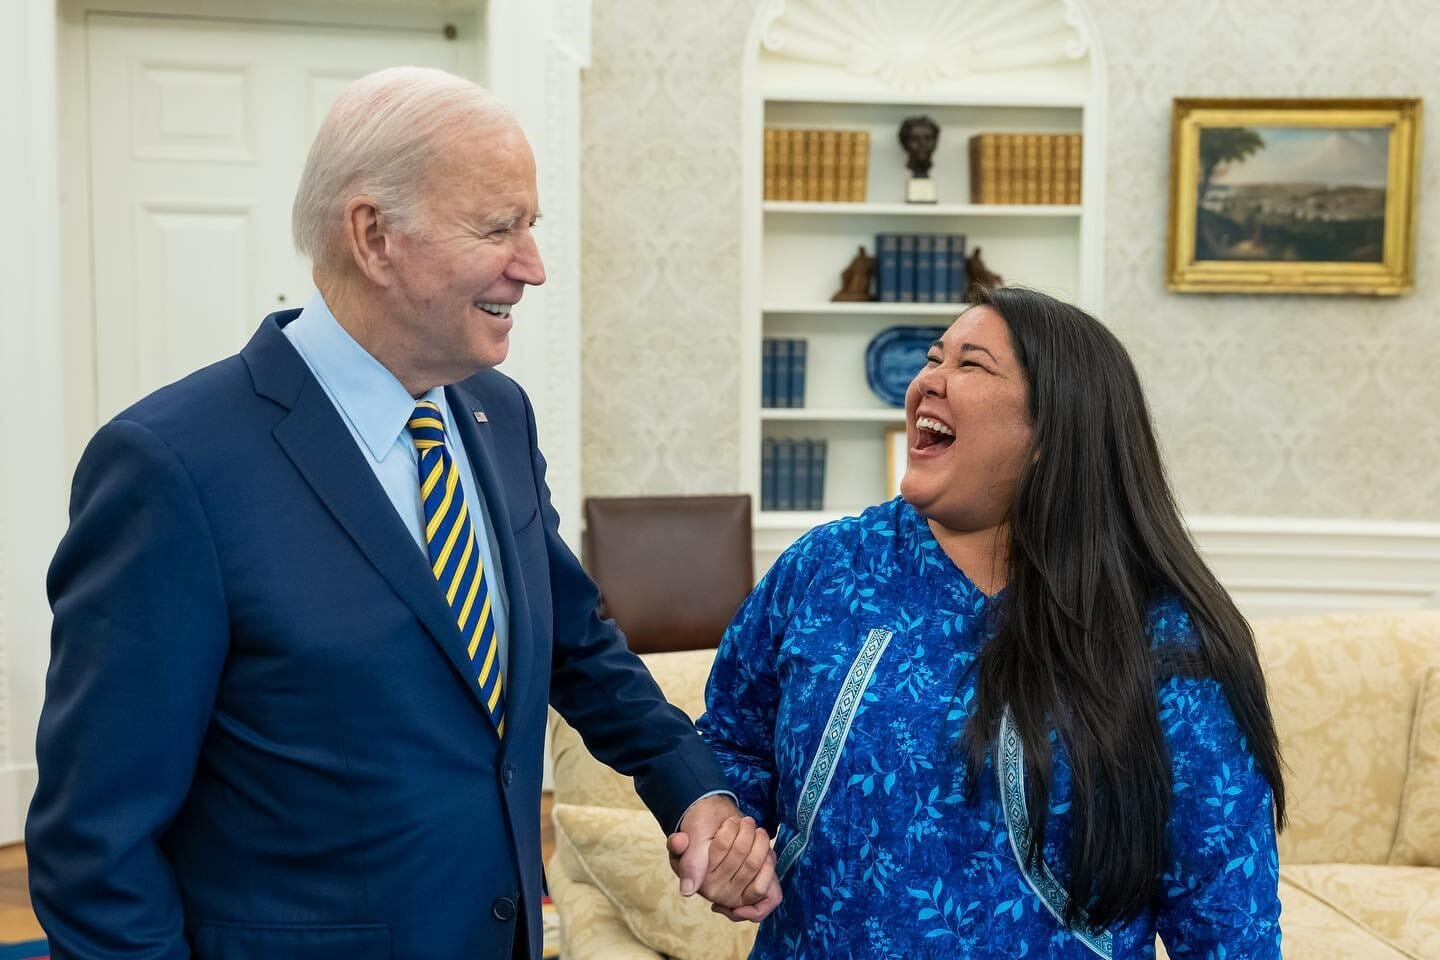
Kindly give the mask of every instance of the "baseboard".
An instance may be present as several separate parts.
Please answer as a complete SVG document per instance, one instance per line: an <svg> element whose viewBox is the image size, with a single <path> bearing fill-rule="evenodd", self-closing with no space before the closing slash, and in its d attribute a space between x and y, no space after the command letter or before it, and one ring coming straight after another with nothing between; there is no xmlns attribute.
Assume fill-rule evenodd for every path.
<svg viewBox="0 0 1440 960"><path fill-rule="evenodd" d="M1362 610L1440 608L1440 523L1238 517L1193 517L1188 523L1201 552L1248 618ZM806 530L802 527L766 526L754 530L754 553L757 574L767 570L781 552Z"/></svg>

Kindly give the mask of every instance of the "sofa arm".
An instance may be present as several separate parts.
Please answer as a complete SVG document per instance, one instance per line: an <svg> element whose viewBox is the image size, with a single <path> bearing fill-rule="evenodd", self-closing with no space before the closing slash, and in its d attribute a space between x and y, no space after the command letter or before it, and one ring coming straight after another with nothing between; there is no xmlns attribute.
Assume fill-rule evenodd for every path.
<svg viewBox="0 0 1440 960"><path fill-rule="evenodd" d="M612 903L600 890L576 875L557 841L557 849L547 868L550 892L559 919L561 960L664 960L663 956L636 940Z"/></svg>

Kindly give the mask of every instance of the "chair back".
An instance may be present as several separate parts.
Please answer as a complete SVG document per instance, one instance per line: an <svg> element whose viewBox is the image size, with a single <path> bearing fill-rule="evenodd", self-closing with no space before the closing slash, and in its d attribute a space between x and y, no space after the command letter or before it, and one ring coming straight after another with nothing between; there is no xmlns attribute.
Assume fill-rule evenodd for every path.
<svg viewBox="0 0 1440 960"><path fill-rule="evenodd" d="M633 652L644 653L716 648L726 627L754 584L750 497L746 495L714 495L710 496L594 497L585 500L586 531L584 549L584 566L601 589L606 615L613 618L626 636Z"/></svg>

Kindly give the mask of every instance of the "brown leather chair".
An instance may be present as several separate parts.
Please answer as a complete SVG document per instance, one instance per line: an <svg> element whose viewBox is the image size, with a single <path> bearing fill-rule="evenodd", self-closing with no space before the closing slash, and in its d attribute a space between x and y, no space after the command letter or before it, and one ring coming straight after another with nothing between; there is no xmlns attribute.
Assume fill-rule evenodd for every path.
<svg viewBox="0 0 1440 960"><path fill-rule="evenodd" d="M586 530L583 554L587 570L601 588L606 615L615 619L637 654L715 648L737 609L753 586L751 499L748 495L587 498L585 502Z"/></svg>

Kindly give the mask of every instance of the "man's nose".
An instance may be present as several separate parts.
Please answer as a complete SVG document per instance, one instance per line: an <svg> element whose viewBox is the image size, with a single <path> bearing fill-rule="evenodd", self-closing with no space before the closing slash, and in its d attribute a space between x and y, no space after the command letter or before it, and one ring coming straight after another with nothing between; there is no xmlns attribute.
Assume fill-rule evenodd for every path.
<svg viewBox="0 0 1440 960"><path fill-rule="evenodd" d="M506 273L509 278L534 286L542 285L546 280L544 265L533 234L527 231L522 239Z"/></svg>

